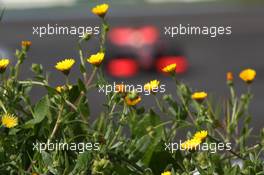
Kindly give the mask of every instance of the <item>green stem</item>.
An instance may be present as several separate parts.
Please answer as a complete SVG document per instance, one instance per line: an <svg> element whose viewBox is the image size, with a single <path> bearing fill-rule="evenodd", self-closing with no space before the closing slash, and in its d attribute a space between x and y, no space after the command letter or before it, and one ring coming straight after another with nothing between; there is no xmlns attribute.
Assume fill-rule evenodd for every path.
<svg viewBox="0 0 264 175"><path fill-rule="evenodd" d="M181 101L182 101L183 106L186 111L188 114L188 115L193 123L194 124L196 125L195 119L194 118L187 105L186 106L186 101L182 95L183 94L180 94L178 93L179 96ZM172 74L174 75L172 77L175 83L176 87L177 90L180 85L180 83L176 78L176 74ZM177 94L177 91L176 92Z"/></svg>
<svg viewBox="0 0 264 175"><path fill-rule="evenodd" d="M98 69L96 66L93 70L93 71L89 78L86 82L86 87L88 87L91 83L94 77L95 76Z"/></svg>
<svg viewBox="0 0 264 175"><path fill-rule="evenodd" d="M109 114L109 118L111 119L114 112L115 106L116 108L117 103L114 103L111 110Z"/></svg>
<svg viewBox="0 0 264 175"><path fill-rule="evenodd" d="M93 84L87 87L87 91L89 91L91 89L96 87L96 84Z"/></svg>
<svg viewBox="0 0 264 175"><path fill-rule="evenodd" d="M235 92L233 85L230 85L230 90L231 98L232 106L234 103L236 95Z"/></svg>
<svg viewBox="0 0 264 175"><path fill-rule="evenodd" d="M15 72L14 79L17 79L18 78L18 74L20 69L20 64L21 64L19 60L15 66Z"/></svg>
<svg viewBox="0 0 264 175"><path fill-rule="evenodd" d="M109 145L109 148L111 148L111 147L115 142L121 132L123 128L123 124L119 123L119 126L115 133L113 138ZM125 103L124 106L121 118L120 117L120 121L123 121L125 117L126 107Z"/></svg>
<svg viewBox="0 0 264 175"><path fill-rule="evenodd" d="M155 129L156 129L162 126L165 126L162 128L163 130L166 142L170 141L169 140L166 130L165 124L166 125L171 123L174 121L166 121L168 122L164 122L157 125L152 128Z"/></svg>
<svg viewBox="0 0 264 175"><path fill-rule="evenodd" d="M140 172L140 174L144 174L145 170L139 166L135 163L127 159L119 154L117 154L110 152L112 153L107 153L112 157L114 157L127 164L131 166L136 169L136 170Z"/></svg>
<svg viewBox="0 0 264 175"><path fill-rule="evenodd" d="M74 103L69 103L70 106L77 111L78 110L76 106L79 106L85 96L85 93L82 91L81 93ZM82 120L87 123L88 123L88 121L85 117L85 115L84 117L81 113Z"/></svg>
<svg viewBox="0 0 264 175"><path fill-rule="evenodd" d="M87 80L87 75L85 67L85 63L83 54L83 50L81 46L81 41L82 41L81 39L78 43L79 56L80 56L81 65L84 70L83 74L82 72L85 83Z"/></svg>
<svg viewBox="0 0 264 175"><path fill-rule="evenodd" d="M153 129L156 129L162 126L169 124L173 122L172 120L168 121L167 121L159 124L153 127Z"/></svg>
<svg viewBox="0 0 264 175"><path fill-rule="evenodd" d="M0 99L0 107L3 109L4 113L7 113L7 111L2 101Z"/></svg>
<svg viewBox="0 0 264 175"><path fill-rule="evenodd" d="M161 112L164 112L164 110L157 96L154 94L154 97L158 107Z"/></svg>
<svg viewBox="0 0 264 175"><path fill-rule="evenodd" d="M62 104L59 110L57 119L54 127L50 136L48 140L48 143L51 139L52 141L52 139L55 135L59 127L61 120L63 108L63 106Z"/></svg>
<svg viewBox="0 0 264 175"><path fill-rule="evenodd" d="M4 75L6 74L2 73L1 72L1 77L2 85L5 86L5 76Z"/></svg>
<svg viewBox="0 0 264 175"><path fill-rule="evenodd" d="M167 141L172 141L173 139L176 135L176 121L175 121L172 126L169 133L169 138L167 138ZM164 130L165 130L165 129L164 128Z"/></svg>
<svg viewBox="0 0 264 175"><path fill-rule="evenodd" d="M20 69L20 65L21 65L26 56L26 51L25 53L22 49L20 52L19 50L19 55L17 57L18 60L16 64L14 70L15 68L15 72L14 79L17 79L19 74Z"/></svg>
<svg viewBox="0 0 264 175"><path fill-rule="evenodd" d="M106 34L108 30L109 26L106 21L107 20L103 19L102 27L100 41L100 52L105 52L105 48L104 45L105 47Z"/></svg>
<svg viewBox="0 0 264 175"><path fill-rule="evenodd" d="M248 94L247 95L249 96L251 92L251 86L249 84L247 87L247 92Z"/></svg>
<svg viewBox="0 0 264 175"><path fill-rule="evenodd" d="M65 99L66 104L72 108L73 110L77 111L78 110L76 106L69 101Z"/></svg>
<svg viewBox="0 0 264 175"><path fill-rule="evenodd" d="M114 93L108 103L108 106L110 106L112 102L112 101L117 95L117 93Z"/></svg>
<svg viewBox="0 0 264 175"><path fill-rule="evenodd" d="M69 85L69 78L70 77L66 76L65 81L66 86L68 89Z"/></svg>
<svg viewBox="0 0 264 175"><path fill-rule="evenodd" d="M30 84L28 85L32 84L35 85L46 86L46 84L41 82L33 81L20 81L17 83L22 84Z"/></svg>
<svg viewBox="0 0 264 175"><path fill-rule="evenodd" d="M235 152L231 149L232 150L229 150L227 151L239 158L243 160L247 160L245 158ZM208 137L215 141L217 143L222 143L220 141L216 139L209 135L208 136ZM226 149L228 148L225 146L226 144L224 143L225 150Z"/></svg>
<svg viewBox="0 0 264 175"><path fill-rule="evenodd" d="M173 79L175 83L176 87L180 85L180 82L177 80L175 72L172 76Z"/></svg>
<svg viewBox="0 0 264 175"><path fill-rule="evenodd" d="M259 146L261 148L262 147L261 143L259 143L253 146L248 148L245 152L247 153L252 151L253 150L257 149Z"/></svg>

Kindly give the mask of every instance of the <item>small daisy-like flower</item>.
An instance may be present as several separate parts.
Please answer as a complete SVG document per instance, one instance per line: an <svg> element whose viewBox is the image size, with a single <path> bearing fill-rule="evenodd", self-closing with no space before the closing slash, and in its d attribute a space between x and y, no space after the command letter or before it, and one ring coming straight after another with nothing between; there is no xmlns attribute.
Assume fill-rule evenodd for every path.
<svg viewBox="0 0 264 175"><path fill-rule="evenodd" d="M181 144L181 148L184 150L195 150L199 144L201 144L202 141L200 139L196 139L192 138L194 139L190 139L182 143Z"/></svg>
<svg viewBox="0 0 264 175"><path fill-rule="evenodd" d="M227 72L226 76L226 80L229 81L233 81L234 77L233 79L233 73L231 72Z"/></svg>
<svg viewBox="0 0 264 175"><path fill-rule="evenodd" d="M72 67L75 63L75 60L73 59L66 59L62 61L61 61L56 64L55 68L60 71L66 75L67 75L69 74Z"/></svg>
<svg viewBox="0 0 264 175"><path fill-rule="evenodd" d="M154 92L158 89L160 82L157 80L153 80L149 82L144 85L144 89L145 91Z"/></svg>
<svg viewBox="0 0 264 175"><path fill-rule="evenodd" d="M169 74L175 73L176 67L177 66L174 62L174 64L170 64L163 68L162 69L163 72L166 73L171 73Z"/></svg>
<svg viewBox="0 0 264 175"><path fill-rule="evenodd" d="M12 114L7 113L3 115L1 121L2 121L2 125L8 128L12 128L16 126L18 123L18 118Z"/></svg>
<svg viewBox="0 0 264 175"><path fill-rule="evenodd" d="M0 59L0 73L4 73L6 69L10 62L8 59Z"/></svg>
<svg viewBox="0 0 264 175"><path fill-rule="evenodd" d="M97 52L99 53L90 56L87 60L87 62L88 62L93 65L96 66L100 66L100 65L104 59L105 54L102 52Z"/></svg>
<svg viewBox="0 0 264 175"><path fill-rule="evenodd" d="M173 174L169 171L167 171L161 174L162 175L171 175Z"/></svg>
<svg viewBox="0 0 264 175"><path fill-rule="evenodd" d="M203 92L197 92L193 93L191 97L193 97L191 98L197 101L197 102L201 102L207 97L207 93L202 91Z"/></svg>
<svg viewBox="0 0 264 175"><path fill-rule="evenodd" d="M27 52L32 44L32 42L30 41L22 41L21 44L22 48L26 50Z"/></svg>
<svg viewBox="0 0 264 175"><path fill-rule="evenodd" d="M65 86L66 85L62 86L58 86L55 88L58 93L61 93L67 90L71 90L72 88L72 86L71 85Z"/></svg>
<svg viewBox="0 0 264 175"><path fill-rule="evenodd" d="M130 93L126 95L125 100L126 104L129 106L134 106L140 102L141 101L141 97L135 92L130 92Z"/></svg>
<svg viewBox="0 0 264 175"><path fill-rule="evenodd" d="M205 130L201 130L203 131L196 132L193 137L193 139L198 139L202 141L204 141L206 138L208 134L209 133Z"/></svg>
<svg viewBox="0 0 264 175"><path fill-rule="evenodd" d="M240 78L248 84L252 83L256 76L256 71L253 69L246 69L244 70L239 74Z"/></svg>
<svg viewBox="0 0 264 175"><path fill-rule="evenodd" d="M61 93L64 89L64 86L58 86L55 88L57 92Z"/></svg>
<svg viewBox="0 0 264 175"><path fill-rule="evenodd" d="M129 106L135 106L136 105L141 101L141 97L137 97L136 99L131 99L127 96L126 95L125 100L126 104Z"/></svg>
<svg viewBox="0 0 264 175"><path fill-rule="evenodd" d="M98 5L93 8L91 9L93 10L91 10L93 14L97 15L102 18L104 18L104 17L107 12L109 8L109 5L107 4L101 4L99 5Z"/></svg>

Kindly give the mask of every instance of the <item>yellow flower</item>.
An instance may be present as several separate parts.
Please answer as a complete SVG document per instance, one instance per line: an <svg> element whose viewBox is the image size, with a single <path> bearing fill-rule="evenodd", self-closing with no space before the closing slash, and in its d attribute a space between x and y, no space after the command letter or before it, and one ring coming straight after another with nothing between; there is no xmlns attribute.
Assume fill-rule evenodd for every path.
<svg viewBox="0 0 264 175"><path fill-rule="evenodd" d="M12 128L16 126L18 123L18 118L15 116L11 114L6 113L6 115L5 113L2 117L2 125L8 128Z"/></svg>
<svg viewBox="0 0 264 175"><path fill-rule="evenodd" d="M75 63L75 60L73 59L65 59L65 60L58 62L55 67L56 69L62 72L66 75L67 75L69 74L72 67Z"/></svg>
<svg viewBox="0 0 264 175"><path fill-rule="evenodd" d="M99 66L102 62L104 59L105 54L102 52L97 52L99 53L90 56L87 60L87 62L88 62L93 65L95 66Z"/></svg>
<svg viewBox="0 0 264 175"><path fill-rule="evenodd" d="M72 88L72 86L71 85L65 86L66 85L62 86L57 86L56 89L57 92L61 93L67 90L71 90Z"/></svg>
<svg viewBox="0 0 264 175"><path fill-rule="evenodd" d="M162 175L171 175L173 174L169 171L167 171L161 174Z"/></svg>
<svg viewBox="0 0 264 175"><path fill-rule="evenodd" d="M165 73L174 73L176 69L176 66L178 65L174 64L170 64L168 65L161 70Z"/></svg>
<svg viewBox="0 0 264 175"><path fill-rule="evenodd" d="M155 92L155 89L157 92L160 82L157 80L153 80L149 82L144 85L144 90L151 92Z"/></svg>
<svg viewBox="0 0 264 175"><path fill-rule="evenodd" d="M200 139L196 139L192 138L194 139L190 139L182 143L181 144L181 148L185 150L195 150L199 144L201 144L202 141Z"/></svg>
<svg viewBox="0 0 264 175"><path fill-rule="evenodd" d="M6 72L5 71L6 69L9 64L10 63L8 59L0 59L0 73Z"/></svg>
<svg viewBox="0 0 264 175"><path fill-rule="evenodd" d="M208 132L204 130L198 132L197 131L194 135L193 139L197 139L203 141L205 140L208 134Z"/></svg>
<svg viewBox="0 0 264 175"><path fill-rule="evenodd" d="M127 95L126 95L125 99L125 103L129 106L134 106L140 102L141 101L141 97L139 96L138 95L136 92L131 92Z"/></svg>
<svg viewBox="0 0 264 175"><path fill-rule="evenodd" d="M227 81L233 81L233 73L231 72L227 72L226 77Z"/></svg>
<svg viewBox="0 0 264 175"><path fill-rule="evenodd" d="M61 93L64 89L64 86L58 86L55 88L57 92Z"/></svg>
<svg viewBox="0 0 264 175"><path fill-rule="evenodd" d="M195 101L201 102L207 97L207 93L202 91L203 92L197 92L193 93L191 97L193 98L191 99L197 100Z"/></svg>
<svg viewBox="0 0 264 175"><path fill-rule="evenodd" d="M22 41L21 44L22 48L26 50L27 51L30 47L32 44L32 42L30 41Z"/></svg>
<svg viewBox="0 0 264 175"><path fill-rule="evenodd" d="M93 8L92 9L92 13L101 17L104 18L105 14L107 13L109 6L108 4L101 4L99 5L98 5Z"/></svg>
<svg viewBox="0 0 264 175"><path fill-rule="evenodd" d="M246 69L242 71L239 75L242 80L249 84L252 83L256 76L256 71L252 69Z"/></svg>

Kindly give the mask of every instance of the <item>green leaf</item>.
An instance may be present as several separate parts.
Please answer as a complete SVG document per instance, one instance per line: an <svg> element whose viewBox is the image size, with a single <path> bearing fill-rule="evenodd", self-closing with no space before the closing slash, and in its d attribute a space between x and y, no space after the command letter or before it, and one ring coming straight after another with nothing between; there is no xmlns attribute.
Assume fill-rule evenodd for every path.
<svg viewBox="0 0 264 175"><path fill-rule="evenodd" d="M145 165L148 166L153 156L153 154L156 150L157 146L159 145L163 135L163 127L159 127L154 130L154 133L151 137L151 142L148 146L148 148L144 154L142 160ZM147 126L155 126L159 124L160 123L160 119L158 115L156 115L154 111L150 110L150 113L144 118L148 118L150 123L146 126L144 126L144 128L147 128Z"/></svg>
<svg viewBox="0 0 264 175"><path fill-rule="evenodd" d="M38 75L42 74L43 72L43 68L41 64L32 64L31 70L33 70L31 71Z"/></svg>
<svg viewBox="0 0 264 175"><path fill-rule="evenodd" d="M114 168L115 175L133 175L131 174L135 175L139 175L139 173L134 172L136 171L132 171L129 169L130 168L121 164L115 163L117 164L114 164L113 170Z"/></svg>
<svg viewBox="0 0 264 175"><path fill-rule="evenodd" d="M79 90L84 92L85 93L86 93L86 89L85 85L81 79L78 79L78 84Z"/></svg>
<svg viewBox="0 0 264 175"><path fill-rule="evenodd" d="M82 65L79 66L81 73L85 73L86 71L85 67Z"/></svg>
<svg viewBox="0 0 264 175"><path fill-rule="evenodd" d="M48 153L44 151L40 154L42 155L42 159L46 167L48 167L49 171L54 174L58 174L58 172L53 166L53 161L52 156Z"/></svg>
<svg viewBox="0 0 264 175"><path fill-rule="evenodd" d="M78 87L79 86L74 85L72 88L71 90L70 88L69 95L69 101L71 102L75 102L78 98L80 95L80 91Z"/></svg>
<svg viewBox="0 0 264 175"><path fill-rule="evenodd" d="M86 152L79 154L77 159L76 164L74 168L70 174L68 175L73 175L78 174L82 172L85 172L89 166L88 167L89 163L90 161L91 163L91 156L90 152L86 151Z"/></svg>
<svg viewBox="0 0 264 175"><path fill-rule="evenodd" d="M34 111L34 116L36 119L40 119L45 117L45 115L47 115L49 108L49 100L47 96L46 96L40 100L35 106Z"/></svg>
<svg viewBox="0 0 264 175"><path fill-rule="evenodd" d="M170 95L164 95L163 98L168 104L169 106L168 105L168 110L171 114L173 116L178 120L185 120L187 117L187 113L181 105L178 105L176 101L174 101L172 96Z"/></svg>
<svg viewBox="0 0 264 175"><path fill-rule="evenodd" d="M89 104L86 102L82 102L84 103L80 103L78 107L78 109L83 116L87 118L90 114Z"/></svg>
<svg viewBox="0 0 264 175"><path fill-rule="evenodd" d="M136 113L139 115L144 113L145 112L145 108L144 107L140 107L136 109Z"/></svg>
<svg viewBox="0 0 264 175"><path fill-rule="evenodd" d="M20 128L12 128L11 130L10 128L9 135L16 135L20 130Z"/></svg>
<svg viewBox="0 0 264 175"><path fill-rule="evenodd" d="M46 88L48 92L49 95L52 96L58 93L55 89L49 86L46 86Z"/></svg>
<svg viewBox="0 0 264 175"><path fill-rule="evenodd" d="M161 123L160 120L159 116L155 114L156 113L152 110L149 111L151 112L149 112L144 115L137 115L135 114L129 118L129 125L131 132L132 138L137 137L141 137L147 133L147 128L151 127L155 127L157 125Z"/></svg>
<svg viewBox="0 0 264 175"><path fill-rule="evenodd" d="M42 151L41 153L43 161L46 166L52 166L52 161L53 163L52 159L52 156L48 153L46 151Z"/></svg>
<svg viewBox="0 0 264 175"><path fill-rule="evenodd" d="M160 174L165 170L167 165L172 164L172 165L176 163L176 160L173 159L171 154L163 149L161 142L159 144L156 148L156 149L153 154L150 163L149 167L151 168L154 174Z"/></svg>
<svg viewBox="0 0 264 175"><path fill-rule="evenodd" d="M232 175L236 175L240 174L239 171L240 169L238 165L235 166L231 169L229 174Z"/></svg>
<svg viewBox="0 0 264 175"><path fill-rule="evenodd" d="M46 115L48 114L49 110L49 100L47 96L46 96L40 100L35 106L33 116L34 118L25 123L24 128L30 128L39 123L42 122Z"/></svg>

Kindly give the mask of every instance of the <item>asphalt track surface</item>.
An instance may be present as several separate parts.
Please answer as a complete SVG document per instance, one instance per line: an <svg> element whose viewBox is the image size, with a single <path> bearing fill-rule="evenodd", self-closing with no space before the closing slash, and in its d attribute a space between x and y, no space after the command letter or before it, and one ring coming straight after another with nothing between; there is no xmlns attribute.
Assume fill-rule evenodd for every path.
<svg viewBox="0 0 264 175"><path fill-rule="evenodd" d="M228 89L225 83L225 75L227 71L232 71L237 75L242 69L250 67L256 69L257 73L257 77L252 86L252 90L254 94L254 98L251 104L250 110L253 116L253 123L254 133L263 128L264 120L264 56L264 6L260 5L253 6L219 5L204 5L195 7L186 5L180 6L173 5L161 6L157 5L152 7L129 7L126 9L117 7L113 7L109 22L111 27L118 26L127 26L139 27L143 25L152 25L157 27L160 31L161 39L169 49L171 51L177 50L181 48L189 62L189 70L178 78L190 85L195 90L204 90L215 96L216 101L226 98L228 93ZM77 26L98 25L98 20L90 16L84 16L89 12L83 7L78 8L68 9L61 8L57 9L47 9L28 11L7 11L4 19L0 26L0 44L1 54L6 56L13 57L12 53L18 47L21 40L32 40L33 44L29 54L29 58L25 63L22 70L21 79L33 76L28 67L33 63L38 63L43 64L44 68L50 73L50 83L54 86L63 83L63 76L54 69L54 65L59 59L71 57L78 58L78 53L76 49L75 50L78 37L74 36L52 36L40 38L32 35L32 27L50 24L73 25ZM214 38L199 36L186 36L171 38L164 35L164 26L171 26L181 24L185 24L210 26L215 25L232 26L232 35ZM175 89L173 81L169 78L154 72L140 72L136 77L127 79L116 79L109 77L109 81L124 81L129 83L142 84L152 79L158 79L166 85L166 93L174 93ZM88 95L91 102L91 114L93 118L97 117L102 109L105 96L97 91L93 91ZM235 83L238 93L246 91L246 85L236 76ZM45 89L34 88L31 95L34 100L40 98L44 93ZM150 107L155 105L155 100L151 97L144 97L142 104ZM79 75L76 65L71 74L71 81L74 82ZM87 45L90 53L94 52L98 49L94 40L93 42Z"/></svg>

